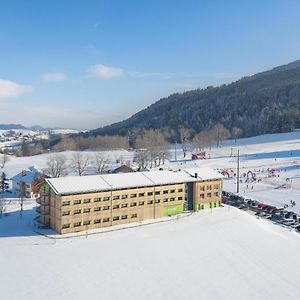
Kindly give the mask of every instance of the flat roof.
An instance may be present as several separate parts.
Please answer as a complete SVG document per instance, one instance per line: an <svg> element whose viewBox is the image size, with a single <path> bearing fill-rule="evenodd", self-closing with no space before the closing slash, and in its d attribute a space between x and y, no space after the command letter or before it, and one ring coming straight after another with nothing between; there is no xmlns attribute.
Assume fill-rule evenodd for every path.
<svg viewBox="0 0 300 300"><path fill-rule="evenodd" d="M74 176L55 178L48 178L46 181L55 193L63 195L85 193L97 192L114 190L130 188L161 185L182 183L207 180L212 179L218 179L225 178L221 174L209 168L190 168L192 169L175 170L177 171L169 170L142 172L123 173L113 174L79 176Z"/></svg>

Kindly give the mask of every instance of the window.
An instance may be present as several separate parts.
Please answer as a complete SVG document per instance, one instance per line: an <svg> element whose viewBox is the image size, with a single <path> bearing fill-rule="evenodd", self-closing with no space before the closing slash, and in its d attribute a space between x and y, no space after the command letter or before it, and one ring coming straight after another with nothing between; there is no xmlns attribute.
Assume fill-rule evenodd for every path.
<svg viewBox="0 0 300 300"><path fill-rule="evenodd" d="M90 203L91 201L91 199L85 199L84 198L83 203Z"/></svg>
<svg viewBox="0 0 300 300"><path fill-rule="evenodd" d="M137 197L137 194L132 194L131 193L130 198L134 198Z"/></svg>
<svg viewBox="0 0 300 300"><path fill-rule="evenodd" d="M153 194L153 192L148 192L147 194L148 196L152 196Z"/></svg>
<svg viewBox="0 0 300 300"><path fill-rule="evenodd" d="M101 219L95 219L94 222L94 224L98 224L101 223Z"/></svg>
<svg viewBox="0 0 300 300"><path fill-rule="evenodd" d="M113 205L113 209L119 209L120 207L120 205Z"/></svg>
<svg viewBox="0 0 300 300"><path fill-rule="evenodd" d="M62 214L62 216L65 216L70 215L70 211L63 211Z"/></svg>
<svg viewBox="0 0 300 300"><path fill-rule="evenodd" d="M119 195L115 195L114 197L113 195L113 200L117 200L121 198L120 197Z"/></svg>
<svg viewBox="0 0 300 300"><path fill-rule="evenodd" d="M83 211L83 213L88 213L92 210L89 208L84 208Z"/></svg>
<svg viewBox="0 0 300 300"><path fill-rule="evenodd" d="M204 199L205 196L204 193L201 193L200 196L200 198Z"/></svg>
<svg viewBox="0 0 300 300"><path fill-rule="evenodd" d="M219 189L219 185L214 185L214 189Z"/></svg>
<svg viewBox="0 0 300 300"><path fill-rule="evenodd" d="M122 204L121 207L122 208L126 208L128 206L127 202L126 204Z"/></svg>
<svg viewBox="0 0 300 300"><path fill-rule="evenodd" d="M108 218L103 218L103 223L109 222L111 220Z"/></svg>
<svg viewBox="0 0 300 300"><path fill-rule="evenodd" d="M109 210L110 208L110 206L105 206L104 205L103 210Z"/></svg>
<svg viewBox="0 0 300 300"><path fill-rule="evenodd" d="M169 191L168 190L164 190L163 193L164 194L168 194Z"/></svg>
<svg viewBox="0 0 300 300"><path fill-rule="evenodd" d="M168 198L164 198L163 201L164 202L168 202Z"/></svg>
<svg viewBox="0 0 300 300"><path fill-rule="evenodd" d="M207 198L211 198L212 196L212 194L211 193L207 193Z"/></svg>
<svg viewBox="0 0 300 300"><path fill-rule="evenodd" d="M145 204L144 200L143 202L142 200L140 203L139 201L139 206L141 206Z"/></svg>
<svg viewBox="0 0 300 300"><path fill-rule="evenodd" d="M81 204L81 200L74 200L74 205L76 205Z"/></svg>
<svg viewBox="0 0 300 300"><path fill-rule="evenodd" d="M139 193L139 197L144 197L145 195L145 193Z"/></svg>
<svg viewBox="0 0 300 300"><path fill-rule="evenodd" d="M171 192L169 193L175 193L175 190L173 189L169 191Z"/></svg>
<svg viewBox="0 0 300 300"><path fill-rule="evenodd" d="M183 189L178 189L178 192L183 192Z"/></svg>
<svg viewBox="0 0 300 300"><path fill-rule="evenodd" d="M130 202L130 207L138 206L137 205L137 203L135 202L131 203Z"/></svg>
<svg viewBox="0 0 300 300"><path fill-rule="evenodd" d="M214 207L216 207L217 206L215 201L214 203Z"/></svg>
<svg viewBox="0 0 300 300"><path fill-rule="evenodd" d="M94 202L100 202L101 200L101 198L94 198Z"/></svg>
<svg viewBox="0 0 300 300"><path fill-rule="evenodd" d="M133 214L132 213L131 218L136 218L137 216L137 214Z"/></svg>
<svg viewBox="0 0 300 300"><path fill-rule="evenodd" d="M108 197L103 197L103 201L109 201L110 199L109 195Z"/></svg>
<svg viewBox="0 0 300 300"><path fill-rule="evenodd" d="M218 197L219 195L219 193L218 192L214 192L214 196Z"/></svg>
<svg viewBox="0 0 300 300"><path fill-rule="evenodd" d="M121 215L121 219L127 219L129 217L127 215L123 215L122 217Z"/></svg>
<svg viewBox="0 0 300 300"><path fill-rule="evenodd" d="M156 199L155 202L156 203L160 203L160 199Z"/></svg>
<svg viewBox="0 0 300 300"><path fill-rule="evenodd" d="M74 210L74 216L76 214L80 214L81 213L81 209L76 209L78 210Z"/></svg>
<svg viewBox="0 0 300 300"><path fill-rule="evenodd" d="M113 221L117 221L121 218L119 216L115 216L114 218L113 216Z"/></svg>
<svg viewBox="0 0 300 300"><path fill-rule="evenodd" d="M100 211L101 209L101 207L95 207L94 209L94 213L96 211Z"/></svg>
<svg viewBox="0 0 300 300"><path fill-rule="evenodd" d="M160 191L155 191L155 195L160 195Z"/></svg>
<svg viewBox="0 0 300 300"><path fill-rule="evenodd" d="M90 225L91 223L91 221L89 220L87 220L83 222L83 225Z"/></svg>
<svg viewBox="0 0 300 300"><path fill-rule="evenodd" d="M127 199L128 197L128 195L122 195L121 198L123 199Z"/></svg>
<svg viewBox="0 0 300 300"><path fill-rule="evenodd" d="M200 191L205 191L205 186L200 186Z"/></svg>
<svg viewBox="0 0 300 300"><path fill-rule="evenodd" d="M63 224L62 227L62 229L65 229L70 228L70 224Z"/></svg>
<svg viewBox="0 0 300 300"><path fill-rule="evenodd" d="M212 185L208 185L207 188L207 190L212 190Z"/></svg>
<svg viewBox="0 0 300 300"><path fill-rule="evenodd" d="M153 204L153 200L149 200L148 202L147 200L147 204Z"/></svg>
<svg viewBox="0 0 300 300"><path fill-rule="evenodd" d="M78 227L81 226L81 222L75 222L74 225L74 227Z"/></svg>
<svg viewBox="0 0 300 300"><path fill-rule="evenodd" d="M175 201L175 198L173 197L169 199L171 200L169 201Z"/></svg>
<svg viewBox="0 0 300 300"><path fill-rule="evenodd" d="M70 201L63 201L62 204L62 206L66 206L70 205Z"/></svg>
<svg viewBox="0 0 300 300"><path fill-rule="evenodd" d="M178 197L178 200L182 200L184 198L182 197Z"/></svg>

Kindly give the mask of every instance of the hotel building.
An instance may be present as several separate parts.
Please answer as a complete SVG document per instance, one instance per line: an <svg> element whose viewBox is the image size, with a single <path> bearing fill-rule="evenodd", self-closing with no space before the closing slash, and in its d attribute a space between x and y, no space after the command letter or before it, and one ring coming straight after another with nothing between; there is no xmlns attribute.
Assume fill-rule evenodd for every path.
<svg viewBox="0 0 300 300"><path fill-rule="evenodd" d="M81 176L75 176L47 179L40 191L40 198L36 201L40 204L38 208L40 223L53 229L60 234L68 233L140 221L178 214L188 211L195 211L206 208L213 208L221 205L222 183L223 176L216 171L206 168L195 168L176 171L160 171Z"/></svg>

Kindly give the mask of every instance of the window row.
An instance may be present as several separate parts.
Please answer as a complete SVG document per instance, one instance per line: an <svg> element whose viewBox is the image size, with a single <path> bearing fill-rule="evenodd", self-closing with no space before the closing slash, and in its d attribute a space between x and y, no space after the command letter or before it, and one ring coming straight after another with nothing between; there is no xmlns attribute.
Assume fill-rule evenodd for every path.
<svg viewBox="0 0 300 300"><path fill-rule="evenodd" d="M161 201L163 202L176 201L176 197L172 197L170 198L158 199L155 200L155 203L160 203ZM147 201L142 201L138 202L140 206L141 205L144 205L145 203L149 204L153 204L154 201L153 200L149 200L146 202ZM62 204L62 206L67 206L71 204L70 201L63 201ZM129 206L136 206L137 201L129 204L131 205ZM127 203L125 203L120 205L122 208L125 207L127 207ZM177 200L181 200L184 198L180 196L181 197L177 197ZM103 205L103 210L105 210L104 206L105 207L108 207ZM74 200L74 204L81 204L79 203L75 203L75 201ZM87 203L89 202L84 202Z"/></svg>
<svg viewBox="0 0 300 300"><path fill-rule="evenodd" d="M142 206L146 204L149 205L151 205L155 202L152 200L147 201L133 202L129 204L127 203L121 204L117 204L112 206L112 209L117 209L131 207ZM87 208L79 209L75 209L73 212L74 215L84 213L88 213L93 212L110 210L111 208L111 206L105 206L101 207ZM177 199L174 197L171 198L157 199L156 198L155 203L165 203L170 201L171 202L175 201ZM62 216L66 216L71 215L71 211L63 211L62 214ZM183 200L183 197L178 197L177 200Z"/></svg>
<svg viewBox="0 0 300 300"><path fill-rule="evenodd" d="M212 197L212 193L207 193L206 196L206 198L211 198ZM219 197L220 193L219 195L219 192L214 192L213 195L215 197ZM200 198L203 199L205 198L205 194L204 193L200 193Z"/></svg>
<svg viewBox="0 0 300 300"><path fill-rule="evenodd" d="M210 185L204 186L200 186L200 191L210 190L215 189L219 189L220 185L218 184L214 185Z"/></svg>
<svg viewBox="0 0 300 300"><path fill-rule="evenodd" d="M176 191L177 190L173 189L171 190L163 190L162 193L159 191L143 193L135 193L127 195L128 194L120 195L115 195L113 196L113 200L125 199L130 198L145 197L146 195L149 196L165 194L175 193ZM94 202L94 203L102 201L110 201L111 199L110 195L105 197L100 197L92 199L78 199L73 201L73 204L76 205L89 203ZM62 206L66 206L71 205L71 201L69 199L68 201L64 201L62 202ZM177 191L179 192L183 192L183 189L178 189Z"/></svg>
<svg viewBox="0 0 300 300"><path fill-rule="evenodd" d="M75 222L73 223L73 227L87 226L88 225L94 224L107 223L111 221L111 218L107 218L109 217L101 219L88 220ZM137 218L137 214L129 214L131 215L114 216L112 219L112 221L126 220L126 219L133 218ZM71 227L71 223L67 223L62 225L62 229L66 229Z"/></svg>

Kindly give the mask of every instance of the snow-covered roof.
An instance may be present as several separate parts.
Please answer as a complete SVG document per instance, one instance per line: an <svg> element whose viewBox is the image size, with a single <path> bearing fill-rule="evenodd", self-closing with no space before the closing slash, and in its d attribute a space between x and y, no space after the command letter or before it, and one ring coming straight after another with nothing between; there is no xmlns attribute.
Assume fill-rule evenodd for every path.
<svg viewBox="0 0 300 300"><path fill-rule="evenodd" d="M223 178L223 175L215 171L208 168L195 168L185 170L171 171L169 170L146 172L120 173L116 174L93 175L85 176L75 176L55 178L46 179L47 182L56 194L68 194L85 193L129 188L151 186L199 181L211 179L218 179ZM195 175L197 172L197 178Z"/></svg>
<svg viewBox="0 0 300 300"><path fill-rule="evenodd" d="M224 178L224 176L218 172L212 169L207 167L203 168L196 167L194 168L183 169L188 174L192 176L196 176L194 175L197 174L197 176L203 180L215 179L219 179Z"/></svg>
<svg viewBox="0 0 300 300"><path fill-rule="evenodd" d="M24 170L19 173L11 178L12 181L19 182L31 183L34 179L38 178L41 174L37 168L33 166L32 166L25 170Z"/></svg>
<svg viewBox="0 0 300 300"><path fill-rule="evenodd" d="M99 191L110 190L111 186L102 179L100 175L91 175L89 176L73 176L56 178L46 179L46 181L50 186L56 194L73 194L85 192L95 192Z"/></svg>

